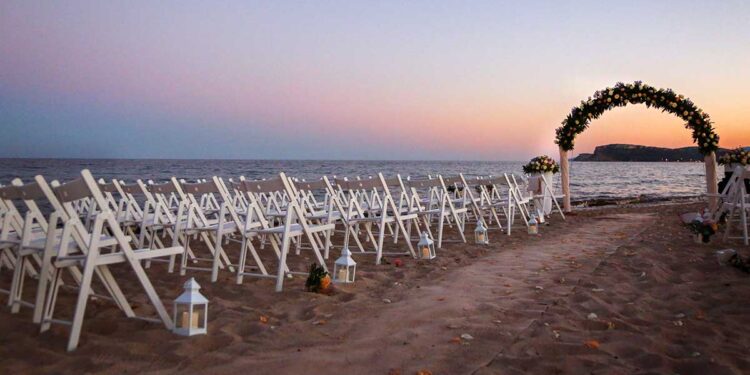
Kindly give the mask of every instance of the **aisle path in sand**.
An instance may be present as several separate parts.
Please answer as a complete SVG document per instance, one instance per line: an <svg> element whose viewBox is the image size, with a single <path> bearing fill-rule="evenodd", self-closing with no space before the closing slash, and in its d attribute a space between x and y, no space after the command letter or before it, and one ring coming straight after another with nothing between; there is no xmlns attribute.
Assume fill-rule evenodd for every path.
<svg viewBox="0 0 750 375"><path fill-rule="evenodd" d="M301 373L313 368L341 368L346 373L413 373L420 369L428 369L436 373L493 373L536 360L541 349L553 355L598 353L582 344L585 338L576 333L574 339L569 336L564 322L556 322L561 328L546 325L550 312L560 308L577 288L598 289L591 285L581 285L603 260L653 221L655 216L645 214L618 214L567 225L568 233L558 231L555 239L534 238L518 248L500 249L497 253L475 259L472 264L443 270L436 278L432 272L426 280L418 280L418 286L402 290L396 285L381 297L391 300L390 304L376 298L354 298L332 310L319 305L310 320L291 323L277 329L287 345L290 331L305 332L308 339L292 340L292 346L272 344L266 350L257 347L252 356L243 356L212 369L232 371L244 368L260 373ZM593 329L606 329L608 322L587 319L589 312L583 309L571 318L593 325ZM539 342L539 335L544 335L541 345L523 345L527 337ZM310 340L310 331L320 330L324 340ZM310 324L316 318L326 321L324 325ZM449 249L440 255L449 258Z"/></svg>

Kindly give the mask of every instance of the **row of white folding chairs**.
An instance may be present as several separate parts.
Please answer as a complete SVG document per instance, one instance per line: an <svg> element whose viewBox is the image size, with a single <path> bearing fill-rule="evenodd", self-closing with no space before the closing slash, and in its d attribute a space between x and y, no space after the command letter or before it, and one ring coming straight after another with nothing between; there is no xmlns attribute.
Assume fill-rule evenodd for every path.
<svg viewBox="0 0 750 375"><path fill-rule="evenodd" d="M186 250L181 256L180 273L184 275L187 269L211 270L213 282L217 279L219 269L227 268L232 272L240 263L244 266L245 253L253 244L246 239L248 231L238 231L245 221L258 227L258 219L247 219L248 193L239 191L236 184L230 191L220 178L215 177L211 180L190 184L172 179L167 184L143 184L140 180L134 185L124 185L115 181L110 184L101 184L109 207L117 212L116 217L140 248L148 238L149 248L162 248L160 236L153 228L169 232L173 246L184 245ZM264 220L271 223L286 214L291 195L295 197L296 203L302 208L305 219L316 220L320 224L344 223L347 243L350 234L355 233L354 239L362 253L366 253L357 235L364 224L367 235L366 240L374 245L377 264L383 257L383 236L387 230L397 243L399 233L404 233L410 254L414 255L411 233L412 227L420 231L419 222L423 222L425 231L431 234L430 223L437 220L437 245L441 248L444 223L457 225L461 239L465 242L464 230L470 207L477 220L485 220L478 203L484 199L471 196L468 201L450 197L450 191L441 177L424 180L402 180L398 177L387 180L379 174L378 179L356 180L336 179L332 184L325 178L318 183L317 188L325 187L324 202L313 201L315 195L311 184L293 183L288 187L255 192L252 197ZM241 261L232 265L222 245L222 238L229 241L234 236L242 237ZM201 238L210 252L211 258L198 258L190 246L190 238ZM283 281L283 272L271 276L253 250L253 254L261 276L276 277L280 286ZM328 258L332 230L326 234L325 242L316 241L324 250L324 258ZM138 189L147 198L143 210L136 204L133 195ZM213 264L210 268L189 266L188 261L208 260ZM470 186L462 176L448 179L451 185ZM272 245L280 259L282 252L278 247L284 240L274 236ZM390 194L392 186L399 190L398 205ZM128 202L116 201L110 194L116 191ZM140 236L136 242L133 227L140 224ZM483 190L481 197L493 197L481 184ZM169 270L173 271L175 259L171 256ZM378 231L376 240L371 230L374 225ZM237 271L238 283L242 280L242 271ZM384 213L380 213L382 205L388 205ZM460 190L471 195L471 191L465 188ZM326 208L331 212L327 218ZM284 272L289 271L283 263ZM500 223L496 214L494 220ZM295 237L301 239L301 233Z"/></svg>
<svg viewBox="0 0 750 375"><path fill-rule="evenodd" d="M111 265L122 263L129 265L155 309L159 319L140 318L161 323L171 330L173 323L141 265L142 261L158 257L170 256L183 252L181 247L164 248L157 251L146 249L134 249L100 187L88 170L83 170L80 178L62 185L54 181L50 184L41 176L37 176L34 182L25 184L19 180L14 180L12 186L0 188L0 198L3 208L3 219L4 243L13 243L10 247L4 249L4 253L14 252L13 276L8 303L12 312L18 312L21 306L33 307L33 321L40 325L42 332L47 331L52 323L70 324L71 328L67 350L74 350L78 344L88 299L93 296L113 300L127 317L137 318L110 269ZM78 292L71 322L55 318L55 310L58 306L58 295L62 287L73 288ZM24 282L31 277L38 280L35 296L31 299L24 299ZM21 200L26 207L22 227L11 223L20 221L20 213L14 205ZM53 210L47 219L38 208L41 201L51 204ZM97 279L102 285L107 294L96 293L92 284ZM93 221L88 227L80 216L80 207L87 205L85 218ZM15 233L9 232L6 222ZM63 273L71 276L64 278Z"/></svg>
<svg viewBox="0 0 750 375"><path fill-rule="evenodd" d="M288 250L287 243L300 240L304 235L314 241L314 245L323 244L317 234L319 226L307 225L306 218L300 218L301 211L295 208L298 202L287 200L294 193L284 175L276 179L258 182L255 186L267 186L269 189L253 189L248 181L241 179L239 183L230 183L231 188L219 177L193 183L189 183L172 178L168 183L144 185L140 180L137 184L146 200L142 209L139 244L143 247L148 240L148 248L161 248L160 238L171 237L173 246L182 245L186 250L180 254L179 272L184 275L188 271L211 271L211 281L217 281L219 270L226 269L236 273L239 284L245 275L277 278L277 290L281 290L284 277L296 272L291 272L285 262ZM251 242L254 237L262 237L262 245L269 241L276 254L279 263L279 271L275 274L269 273ZM241 243L240 256L232 263L225 249L225 244L232 241ZM249 249L259 272L245 272L246 256ZM200 257L203 248L191 248L191 239L200 239L208 252L208 257ZM173 273L177 260L173 255L169 260L168 271ZM325 268L325 261L318 254L320 250L315 249L317 261ZM203 261L209 262L211 267L201 267L195 264ZM137 224L139 220L132 220L127 224ZM283 220L289 215L294 215L291 220ZM131 205L119 203L125 207Z"/></svg>

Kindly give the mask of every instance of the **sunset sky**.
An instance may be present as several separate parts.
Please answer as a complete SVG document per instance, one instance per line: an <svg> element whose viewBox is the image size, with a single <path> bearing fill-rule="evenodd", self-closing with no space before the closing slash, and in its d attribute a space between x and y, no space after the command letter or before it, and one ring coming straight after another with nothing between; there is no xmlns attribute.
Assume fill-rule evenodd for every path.
<svg viewBox="0 0 750 375"><path fill-rule="evenodd" d="M656 87L671 88L688 97L712 116L723 148L750 144L750 2L744 1L351 1L3 1L0 9L0 157L316 159L403 159L522 160L543 152L558 157L553 132L574 105L600 89L620 81L641 80ZM589 152L598 144L631 143L671 147L692 145L690 134L679 119L641 105L609 111L577 139L575 153Z"/></svg>

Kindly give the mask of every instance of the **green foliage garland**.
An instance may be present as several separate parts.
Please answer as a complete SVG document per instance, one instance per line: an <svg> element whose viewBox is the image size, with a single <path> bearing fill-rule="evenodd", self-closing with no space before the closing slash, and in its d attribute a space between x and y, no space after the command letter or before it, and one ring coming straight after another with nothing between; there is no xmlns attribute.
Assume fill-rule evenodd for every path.
<svg viewBox="0 0 750 375"><path fill-rule="evenodd" d="M702 154L706 155L717 150L719 139L711 123L709 115L696 106L692 101L682 95L678 95L670 89L657 89L638 81L626 84L619 82L613 87L595 92L593 96L582 102L580 106L574 107L556 131L556 143L565 151L573 150L575 137L587 128L590 121L602 115L605 111L630 104L644 104L648 107L655 107L678 116L686 122L686 127L692 131L692 137L698 146Z"/></svg>

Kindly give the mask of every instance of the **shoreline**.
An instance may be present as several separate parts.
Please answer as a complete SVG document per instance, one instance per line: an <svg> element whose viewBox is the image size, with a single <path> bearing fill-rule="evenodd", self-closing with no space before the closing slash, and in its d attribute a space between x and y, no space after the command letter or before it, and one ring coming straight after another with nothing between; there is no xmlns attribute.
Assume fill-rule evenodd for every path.
<svg viewBox="0 0 750 375"><path fill-rule="evenodd" d="M693 196L661 197L645 196L614 198L599 198L572 200L571 204L574 210L577 209L587 209L595 207L629 206L665 204L700 203L704 198L698 195Z"/></svg>

